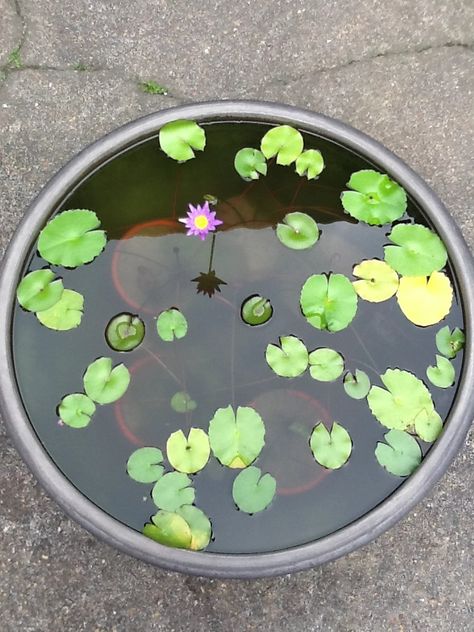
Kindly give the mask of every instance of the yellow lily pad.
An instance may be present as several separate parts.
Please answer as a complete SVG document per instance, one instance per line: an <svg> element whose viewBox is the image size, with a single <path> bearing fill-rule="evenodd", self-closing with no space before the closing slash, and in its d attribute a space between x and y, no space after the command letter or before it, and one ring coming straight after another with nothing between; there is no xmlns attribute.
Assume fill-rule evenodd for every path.
<svg viewBox="0 0 474 632"><path fill-rule="evenodd" d="M353 281L353 286L358 296L364 300L378 303L386 300L392 297L397 291L399 284L398 274L385 262L376 259L364 261L356 265L353 270L353 274L361 280Z"/></svg>
<svg viewBox="0 0 474 632"><path fill-rule="evenodd" d="M434 272L428 277L423 276L413 277L401 277L399 284L399 288L397 292L397 299L400 307L405 316L412 322L420 326L429 326L439 322L448 314L451 308L453 297L453 290L449 278L443 272Z"/></svg>

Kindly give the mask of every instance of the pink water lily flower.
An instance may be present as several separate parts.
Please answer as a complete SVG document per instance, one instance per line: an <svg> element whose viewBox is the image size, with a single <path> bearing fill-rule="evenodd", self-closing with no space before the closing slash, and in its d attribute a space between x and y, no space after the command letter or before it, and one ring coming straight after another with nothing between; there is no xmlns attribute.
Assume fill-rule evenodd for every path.
<svg viewBox="0 0 474 632"><path fill-rule="evenodd" d="M180 222L184 223L188 230L186 234L200 237L201 241L205 239L209 232L215 231L217 226L222 224L223 222L216 218L216 212L210 210L209 206L209 202L206 201L202 206L198 205L195 207L189 203L189 210L186 218L179 218Z"/></svg>

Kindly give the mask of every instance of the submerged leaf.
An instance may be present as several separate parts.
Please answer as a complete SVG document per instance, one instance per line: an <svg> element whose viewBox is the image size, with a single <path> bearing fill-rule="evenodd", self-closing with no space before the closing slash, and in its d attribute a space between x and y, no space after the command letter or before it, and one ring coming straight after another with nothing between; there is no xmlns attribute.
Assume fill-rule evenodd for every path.
<svg viewBox="0 0 474 632"><path fill-rule="evenodd" d="M19 303L25 310L35 312L40 312L51 308L59 301L63 293L64 289L63 283L61 279L54 280L56 276L52 270L48 269L41 269L29 273L22 279L17 289L17 298Z"/></svg>
<svg viewBox="0 0 474 632"><path fill-rule="evenodd" d="M111 348L117 351L131 351L141 344L145 335L145 326L143 321L137 315L133 315L129 313L122 313L111 319L106 327L105 336L108 343Z"/></svg>
<svg viewBox="0 0 474 632"><path fill-rule="evenodd" d="M435 441L441 432L443 425L442 420L438 413L433 409L429 411L423 409L416 418L414 428L415 431L422 440L426 442L431 442Z"/></svg>
<svg viewBox="0 0 474 632"><path fill-rule="evenodd" d="M308 368L308 352L303 342L294 336L282 336L280 339L280 347L274 344L269 344L266 349L266 361L276 374L282 377L293 378L302 374Z"/></svg>
<svg viewBox="0 0 474 632"><path fill-rule="evenodd" d="M282 222L277 224L276 232L277 236L281 243L289 248L297 250L301 250L310 248L318 241L319 235L319 229L317 223L312 217L305 213L299 212L293 212L288 214L283 218Z"/></svg>
<svg viewBox="0 0 474 632"><path fill-rule="evenodd" d="M191 534L191 541L188 547L192 550L202 550L209 544L212 534L212 528L209 519L202 510L192 505L185 505L176 510L176 513L184 519L190 528Z"/></svg>
<svg viewBox="0 0 474 632"><path fill-rule="evenodd" d="M264 445L265 429L262 417L251 407L238 407L236 414L230 405L227 407L218 409L209 425L209 439L211 448L214 455L222 464L232 468L244 468L254 461L260 453Z"/></svg>
<svg viewBox="0 0 474 632"><path fill-rule="evenodd" d="M241 314L242 320L246 323L252 326L260 325L266 323L272 317L273 311L273 307L268 299L259 295L254 295L245 300L243 304L242 303Z"/></svg>
<svg viewBox="0 0 474 632"><path fill-rule="evenodd" d="M196 122L188 120L177 120L166 124L159 130L159 140L161 149L171 158L180 162L186 161L195 157L194 150L202 151L206 143L205 131Z"/></svg>
<svg viewBox="0 0 474 632"><path fill-rule="evenodd" d="M158 317L157 322L157 332L161 339L169 342L175 339L181 339L186 335L188 328L188 324L186 319L182 313L176 308L172 308L162 312Z"/></svg>
<svg viewBox="0 0 474 632"><path fill-rule="evenodd" d="M196 409L197 405L195 401L191 399L190 395L183 391L179 391L173 395L170 401L171 408L176 412L181 413L190 412Z"/></svg>
<svg viewBox="0 0 474 632"><path fill-rule="evenodd" d="M192 538L191 530L185 519L176 513L165 511L160 511L152 517L153 523L146 523L143 530L144 535L156 541L161 544L176 548L190 549Z"/></svg>
<svg viewBox="0 0 474 632"><path fill-rule="evenodd" d="M153 501L158 508L168 511L175 511L184 505L193 504L195 497L195 491L192 485L192 481L186 474L179 472L170 472L160 477L153 487L152 494Z"/></svg>
<svg viewBox="0 0 474 632"><path fill-rule="evenodd" d="M398 289L399 281L397 273L385 262L375 259L364 261L356 265L353 270L353 274L361 279L352 283L359 297L370 302L382 302L392 297Z"/></svg>
<svg viewBox="0 0 474 632"><path fill-rule="evenodd" d="M38 241L38 249L41 256L50 263L70 268L74 268L90 262L100 254L106 245L106 233L102 230L98 230L101 222L93 211L81 209L64 211L52 218L41 232Z"/></svg>
<svg viewBox="0 0 474 632"><path fill-rule="evenodd" d="M144 447L136 450L131 454L127 462L127 474L134 480L141 483L150 483L155 482L161 478L165 469L161 464L163 460L163 455L160 449L152 447Z"/></svg>
<svg viewBox="0 0 474 632"><path fill-rule="evenodd" d="M382 225L402 217L407 207L407 197L403 188L384 174L371 170L362 170L352 174L348 184L353 191L344 191L341 197L342 204L345 211L354 218L372 225Z"/></svg>
<svg viewBox="0 0 474 632"><path fill-rule="evenodd" d="M443 272L433 272L429 278L425 277L401 277L399 287L397 294L397 300L400 307L405 316L413 323L420 326L429 326L440 322L449 312L451 308L453 297L453 290L449 279Z"/></svg>
<svg viewBox="0 0 474 632"><path fill-rule="evenodd" d="M437 366L428 366L426 373L431 383L440 388L447 388L453 385L455 381L455 369L451 362L446 358L440 355L436 355Z"/></svg>
<svg viewBox="0 0 474 632"><path fill-rule="evenodd" d="M375 450L375 455L377 460L381 466L394 475L403 477L409 475L415 471L420 464L422 455L420 447L415 438L403 430L392 429L383 437L387 444L379 442Z"/></svg>
<svg viewBox="0 0 474 632"><path fill-rule="evenodd" d="M330 433L322 422L316 425L312 432L310 439L310 445L314 458L321 465L329 469L337 469L343 466L347 461L352 451L352 442L349 434L343 426L334 421Z"/></svg>
<svg viewBox="0 0 474 632"><path fill-rule="evenodd" d="M241 511L249 514L253 514L262 511L270 504L274 497L276 490L276 481L269 473L263 474L258 467L250 466L239 473L234 481L232 490L234 502Z"/></svg>
<svg viewBox="0 0 474 632"><path fill-rule="evenodd" d="M94 403L90 398L83 394L75 393L77 394L70 394L63 398L58 408L58 413L61 421L67 425L74 428L81 428L85 427L90 423L92 415L95 413L96 407Z"/></svg>
<svg viewBox="0 0 474 632"><path fill-rule="evenodd" d="M234 165L236 170L241 177L246 180L255 180L259 178L261 174L266 176L267 170L267 165L265 157L261 151L251 148L243 148L237 152L234 161Z"/></svg>
<svg viewBox="0 0 474 632"><path fill-rule="evenodd" d="M399 224L393 228L392 232L387 236L395 245L385 246L384 250L386 262L402 276L428 276L433 272L441 270L445 266L447 259L447 251L439 236L425 226L414 224Z"/></svg>
<svg viewBox="0 0 474 632"><path fill-rule="evenodd" d="M329 348L319 348L309 354L310 373L312 378L319 381L328 382L336 380L342 373L344 369L344 361L342 356L334 350Z"/></svg>
<svg viewBox="0 0 474 632"><path fill-rule="evenodd" d="M317 178L321 173L325 167L323 158L321 152L318 150L310 149L302 152L296 161L296 172L301 176L306 175L308 180Z"/></svg>
<svg viewBox="0 0 474 632"><path fill-rule="evenodd" d="M82 319L84 303L84 299L81 294L72 290L65 289L62 294L60 299L49 309L36 313L38 320L45 326L53 330L62 331L70 330L79 326Z"/></svg>
<svg viewBox="0 0 474 632"><path fill-rule="evenodd" d="M111 358L103 357L96 360L88 366L83 379L85 392L92 400L99 404L109 404L116 401L122 397L128 388L130 381L130 372L122 363L112 368L112 362Z"/></svg>
<svg viewBox="0 0 474 632"><path fill-rule="evenodd" d="M451 333L449 326L445 326L438 331L436 335L436 345L439 352L448 358L453 359L457 354L464 346L465 342L465 335L459 328L455 328Z"/></svg>
<svg viewBox="0 0 474 632"><path fill-rule="evenodd" d="M267 159L277 156L276 161L278 165L288 165L295 161L302 152L304 144L303 138L300 132L292 127L287 125L282 125L270 129L263 137L261 143L261 150Z"/></svg>
<svg viewBox="0 0 474 632"><path fill-rule="evenodd" d="M345 391L348 395L354 399L362 399L366 397L370 389L371 384L368 376L363 370L356 369L355 376L349 372L345 375L343 382Z"/></svg>
<svg viewBox="0 0 474 632"><path fill-rule="evenodd" d="M181 472L190 473L195 473L203 468L206 464L209 458L210 452L209 440L207 435L202 429L194 428L190 428L187 440L181 429L171 434L167 442L167 458L173 468Z"/></svg>
<svg viewBox="0 0 474 632"><path fill-rule="evenodd" d="M357 295L349 279L341 274L330 274L328 278L325 274L311 275L303 285L300 298L301 309L308 322L316 328L336 332L346 328L356 315L357 309Z"/></svg>

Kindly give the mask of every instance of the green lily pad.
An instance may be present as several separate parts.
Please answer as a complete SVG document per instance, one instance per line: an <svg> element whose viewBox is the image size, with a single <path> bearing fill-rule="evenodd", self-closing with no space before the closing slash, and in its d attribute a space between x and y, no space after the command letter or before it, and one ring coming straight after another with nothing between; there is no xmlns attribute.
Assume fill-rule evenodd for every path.
<svg viewBox="0 0 474 632"><path fill-rule="evenodd" d="M195 473L205 467L210 455L210 448L208 436L202 429L194 428L190 428L187 440L181 429L171 434L167 442L167 458L173 468L181 472L190 473Z"/></svg>
<svg viewBox="0 0 474 632"><path fill-rule="evenodd" d="M165 511L160 511L152 517L152 523L144 524L143 534L161 544L175 548L190 549L192 538L191 530L185 519L176 513Z"/></svg>
<svg viewBox="0 0 474 632"><path fill-rule="evenodd" d="M354 399L362 399L366 397L370 389L371 384L368 376L363 370L356 369L355 375L349 372L345 375L343 382L345 393Z"/></svg>
<svg viewBox="0 0 474 632"><path fill-rule="evenodd" d="M159 130L159 140L161 149L171 158L180 162L184 162L195 157L194 150L202 151L205 147L206 141L205 131L196 122L188 120L177 120L166 124Z"/></svg>
<svg viewBox="0 0 474 632"><path fill-rule="evenodd" d="M341 274L330 274L328 278L325 274L311 275L303 285L300 298L300 303L303 314L311 325L318 329L336 332L346 328L355 317L357 310L357 295L349 279Z"/></svg>
<svg viewBox="0 0 474 632"><path fill-rule="evenodd" d="M17 289L17 298L19 303L26 311L39 312L52 308L60 299L64 290L62 279L55 279L55 275L53 271L49 269L41 269L29 273L22 279Z"/></svg>
<svg viewBox="0 0 474 632"><path fill-rule="evenodd" d="M268 507L274 498L276 490L276 482L273 476L268 473L263 475L260 469L254 466L250 466L240 472L234 481L232 491L234 501L238 508L242 511L249 514L253 514L261 511Z"/></svg>
<svg viewBox="0 0 474 632"><path fill-rule="evenodd" d="M429 411L423 409L417 416L415 420L414 430L421 439L426 442L431 442L435 441L441 432L443 427L443 423L441 418L437 412L434 409Z"/></svg>
<svg viewBox="0 0 474 632"><path fill-rule="evenodd" d="M117 351L131 351L140 345L144 338L145 334L145 327L144 323L138 316L127 313L121 313L110 320L106 328L105 335L107 341L110 347Z"/></svg>
<svg viewBox="0 0 474 632"><path fill-rule="evenodd" d="M344 369L344 361L342 356L335 350L328 348L319 348L310 353L309 356L310 373L312 378L319 381L328 382L336 380L342 373Z"/></svg>
<svg viewBox="0 0 474 632"><path fill-rule="evenodd" d="M277 224L276 232L277 236L281 243L289 248L297 250L307 249L313 246L319 239L319 229L317 224L314 219L305 213L299 212L293 212L288 214L283 218L282 222Z"/></svg>
<svg viewBox="0 0 474 632"><path fill-rule="evenodd" d="M176 412L181 413L185 413L193 411L197 408L197 404L189 395L189 394L183 391L179 391L173 395L170 401L171 408Z"/></svg>
<svg viewBox="0 0 474 632"><path fill-rule="evenodd" d="M106 245L106 236L105 231L99 229L100 221L93 211L81 209L63 211L49 221L40 234L38 242L38 249L42 258L52 264L59 265L69 268L74 268L90 262L100 254Z"/></svg>
<svg viewBox="0 0 474 632"><path fill-rule="evenodd" d="M264 445L265 427L261 417L252 407L238 407L236 412L230 406L218 409L209 424L209 436L210 446L214 455L222 464L232 468L244 468L253 462L259 455Z"/></svg>
<svg viewBox="0 0 474 632"><path fill-rule="evenodd" d="M343 191L341 198L342 204L345 211L354 218L372 225L382 225L398 219L402 217L407 207L407 197L403 188L384 174L371 170L362 170L352 174L348 186L354 191Z"/></svg>
<svg viewBox="0 0 474 632"><path fill-rule="evenodd" d="M109 358L101 357L89 365L84 375L83 381L86 394L95 402L102 405L111 403L116 401L122 397L128 388L130 381L130 372L122 363L112 368L112 360Z"/></svg>
<svg viewBox="0 0 474 632"><path fill-rule="evenodd" d="M308 180L317 178L323 170L325 166L321 152L317 150L311 149L302 152L296 160L296 172L301 176L306 175Z"/></svg>
<svg viewBox="0 0 474 632"><path fill-rule="evenodd" d="M162 312L158 317L157 322L157 330L158 334L162 340L169 342L173 341L175 339L181 339L186 335L188 328L188 324L186 319L182 313L176 308L172 308Z"/></svg>
<svg viewBox="0 0 474 632"><path fill-rule="evenodd" d="M234 162L235 169L243 179L249 181L258 179L262 175L267 175L267 165L265 157L261 151L251 148L243 148L237 152Z"/></svg>
<svg viewBox="0 0 474 632"><path fill-rule="evenodd" d="M361 279L353 282L354 288L359 297L365 300L378 303L386 300L392 297L397 291L399 284L398 274L385 262L375 259L364 261L356 265L353 270L353 275Z"/></svg>
<svg viewBox="0 0 474 632"><path fill-rule="evenodd" d="M403 477L412 474L417 468L421 462L422 454L420 447L416 439L406 432L396 429L391 429L384 437L385 443L379 442L375 450L375 456L380 465L392 474Z"/></svg>
<svg viewBox="0 0 474 632"><path fill-rule="evenodd" d="M451 333L449 326L445 326L438 331L436 335L436 344L438 351L446 357L451 359L455 357L460 350L464 347L465 341L465 335L459 328L455 328Z"/></svg>
<svg viewBox="0 0 474 632"><path fill-rule="evenodd" d="M352 441L349 434L343 426L334 421L330 433L322 422L316 425L310 437L310 445L314 458L321 465L329 469L338 469L346 463L352 451Z"/></svg>
<svg viewBox="0 0 474 632"><path fill-rule="evenodd" d="M245 300L243 304L242 303L241 314L242 320L246 323L252 326L260 325L266 323L272 316L273 312L273 308L270 301L266 298L259 295L254 295Z"/></svg>
<svg viewBox="0 0 474 632"><path fill-rule="evenodd" d="M80 325L82 319L84 304L84 299L81 294L72 290L65 289L62 294L60 299L49 309L36 313L38 320L47 328L59 331L64 331L76 328Z"/></svg>
<svg viewBox="0 0 474 632"><path fill-rule="evenodd" d="M184 505L193 504L195 497L195 492L190 477L183 473L179 472L170 472L160 477L153 487L152 494L153 501L158 508L167 511L173 512Z"/></svg>
<svg viewBox="0 0 474 632"><path fill-rule="evenodd" d="M451 362L446 358L440 355L436 355L437 366L428 366L426 373L428 378L432 384L440 388L447 388L453 385L455 381L455 369Z"/></svg>
<svg viewBox="0 0 474 632"><path fill-rule="evenodd" d="M209 519L202 510L192 505L185 505L176 510L176 513L184 519L190 528L191 534L191 541L188 548L195 551L205 549L211 540L212 532L212 528Z"/></svg>
<svg viewBox="0 0 474 632"><path fill-rule="evenodd" d="M84 394L77 393L65 396L59 405L58 410L59 417L62 422L67 425L74 428L84 428L90 423L92 415L95 413L96 407L93 401Z"/></svg>
<svg viewBox="0 0 474 632"><path fill-rule="evenodd" d="M395 271L404 276L429 276L433 272L440 271L447 263L447 251L441 239L431 230L425 226L414 224L399 224L393 228L388 237L395 244L384 247L385 260Z"/></svg>
<svg viewBox="0 0 474 632"><path fill-rule="evenodd" d="M280 339L280 346L273 344L269 344L266 349L266 360L268 364L276 374L282 377L293 378L302 374L308 368L308 352L303 342L294 336L282 336Z"/></svg>
<svg viewBox="0 0 474 632"><path fill-rule="evenodd" d="M287 125L283 125L270 129L263 137L261 143L261 151L267 159L276 156L276 162L280 165L288 165L295 161L301 153L303 149L304 143L301 133L292 127Z"/></svg>
<svg viewBox="0 0 474 632"><path fill-rule="evenodd" d="M152 483L158 481L162 476L164 472L164 468L161 464L163 460L163 455L160 449L152 447L144 447L136 450L131 454L127 462L127 474L134 480L141 483Z"/></svg>

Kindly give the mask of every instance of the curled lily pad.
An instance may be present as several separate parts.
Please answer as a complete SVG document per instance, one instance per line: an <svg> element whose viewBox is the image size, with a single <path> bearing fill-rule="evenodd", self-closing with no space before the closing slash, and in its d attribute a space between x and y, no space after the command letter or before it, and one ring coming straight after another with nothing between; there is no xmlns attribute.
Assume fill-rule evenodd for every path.
<svg viewBox="0 0 474 632"><path fill-rule="evenodd" d="M353 282L355 290L359 297L370 302L381 302L390 298L396 293L399 283L398 275L386 262L375 259L364 261L356 265L353 270L353 275L361 279Z"/></svg>
<svg viewBox="0 0 474 632"><path fill-rule="evenodd" d="M84 394L77 393L75 394L70 394L63 398L58 408L58 413L61 421L67 425L74 428L81 428L85 427L89 424L96 409L94 402Z"/></svg>
<svg viewBox="0 0 474 632"><path fill-rule="evenodd" d="M370 389L371 384L368 376L363 370L356 369L355 375L349 372L344 376L343 384L345 392L354 399L362 399L366 397Z"/></svg>
<svg viewBox="0 0 474 632"><path fill-rule="evenodd" d="M442 420L438 413L434 409L430 410L423 409L416 417L414 429L418 436L425 442L431 442L435 441L441 432L443 425Z"/></svg>
<svg viewBox="0 0 474 632"><path fill-rule="evenodd" d="M108 343L111 348L117 351L131 351L141 344L145 335L145 327L144 323L138 316L127 313L121 313L111 319L106 327L105 336Z"/></svg>
<svg viewBox="0 0 474 632"><path fill-rule="evenodd" d="M19 303L25 310L35 312L40 312L48 309L54 306L60 299L64 290L62 279L55 279L55 275L53 271L49 269L41 269L29 273L22 279L17 289L17 298Z"/></svg>
<svg viewBox="0 0 474 632"><path fill-rule="evenodd" d="M306 213L298 212L293 212L288 214L283 218L282 222L277 225L276 232L278 238L283 244L289 248L297 250L307 249L311 247L318 241L319 235L319 229L315 220Z"/></svg>
<svg viewBox="0 0 474 632"><path fill-rule="evenodd" d="M179 413L185 413L190 412L196 409L197 405L195 401L191 398L189 394L183 391L178 391L180 392L175 393L171 399L170 404L172 409Z"/></svg>
<svg viewBox="0 0 474 632"><path fill-rule="evenodd" d="M60 299L49 309L36 313L38 320L47 328L59 331L64 331L76 328L80 325L82 319L84 303L84 299L81 294L72 290L65 289L62 294Z"/></svg>
<svg viewBox="0 0 474 632"><path fill-rule="evenodd" d="M185 519L176 513L165 511L160 511L152 517L152 522L144 525L143 534L161 544L176 548L189 549L191 545L192 539L191 529Z"/></svg>
<svg viewBox="0 0 474 632"><path fill-rule="evenodd" d="M315 426L310 438L310 446L315 460L321 465L329 469L338 469L346 463L352 451L352 442L349 434L343 426L334 421L330 432L322 422Z"/></svg>
<svg viewBox="0 0 474 632"><path fill-rule="evenodd" d="M276 155L276 162L280 165L288 165L295 161L302 152L304 144L303 138L300 132L292 127L287 125L283 125L270 129L263 137L261 143L261 150L267 160Z"/></svg>
<svg viewBox="0 0 474 632"><path fill-rule="evenodd" d="M447 388L453 385L455 381L455 369L451 362L446 358L440 355L436 355L437 366L428 366L426 373L431 383L440 388Z"/></svg>
<svg viewBox="0 0 474 632"><path fill-rule="evenodd" d="M169 342L175 339L181 339L186 335L188 328L188 324L184 315L177 308L172 308L162 312L158 317L157 322L157 332L161 339Z"/></svg>
<svg viewBox="0 0 474 632"><path fill-rule="evenodd" d="M81 209L63 211L49 221L40 234L38 242L38 249L41 257L52 264L59 265L69 268L74 268L90 262L100 254L106 245L106 235L104 231L99 229L100 221L93 211Z"/></svg>
<svg viewBox="0 0 474 632"><path fill-rule="evenodd" d="M84 375L83 381L86 394L95 402L102 405L111 403L116 401L122 397L128 388L130 381L130 372L122 363L112 368L112 359L105 357L101 357L89 365Z"/></svg>
<svg viewBox="0 0 474 632"><path fill-rule="evenodd" d="M428 276L433 272L441 270L447 263L447 251L439 236L425 226L414 224L399 224L393 228L388 237L395 245L386 246L384 250L386 262L402 276Z"/></svg>
<svg viewBox="0 0 474 632"><path fill-rule="evenodd" d="M282 336L280 339L280 346L273 344L269 344L266 349L266 361L276 374L282 377L293 378L302 374L308 368L308 352L303 342L294 336Z"/></svg>
<svg viewBox="0 0 474 632"><path fill-rule="evenodd" d="M212 528L209 519L202 510L192 505L185 505L176 510L176 513L184 519L190 528L191 534L191 541L188 548L192 550L204 550L209 543L212 535Z"/></svg>
<svg viewBox="0 0 474 632"><path fill-rule="evenodd" d="M371 170L362 170L352 174L348 186L354 191L344 191L341 197L342 204L345 211L354 218L372 225L381 225L391 222L403 216L407 206L407 197L403 188L384 174Z"/></svg>
<svg viewBox="0 0 474 632"><path fill-rule="evenodd" d="M205 131L196 122L188 120L177 120L166 124L160 129L159 136L160 147L169 157L180 162L184 162L195 157L194 150L202 151L206 143Z"/></svg>
<svg viewBox="0 0 474 632"><path fill-rule="evenodd" d="M127 462L127 474L134 480L141 483L152 483L158 481L162 476L164 472L164 468L161 464L163 460L163 455L160 449L153 447L144 447L136 450L131 454Z"/></svg>
<svg viewBox="0 0 474 632"><path fill-rule="evenodd" d="M425 277L403 277L400 279L399 288L397 292L397 300L401 310L408 320L419 326L429 326L440 322L449 312L451 308L453 297L453 290L449 278L443 272L433 272L429 278Z"/></svg>
<svg viewBox="0 0 474 632"><path fill-rule="evenodd" d="M160 477L153 487L152 494L153 501L157 507L166 511L175 511L184 505L193 504L195 497L195 491L192 485L192 481L186 474L179 472L170 472Z"/></svg>
<svg viewBox="0 0 474 632"><path fill-rule="evenodd" d="M194 428L190 428L187 440L181 429L171 434L167 442L167 458L173 468L181 472L190 473L195 473L203 468L206 464L209 458L210 452L209 440L207 435L202 429Z"/></svg>
<svg viewBox="0 0 474 632"><path fill-rule="evenodd" d="M323 158L321 152L317 150L311 149L302 152L298 157L296 161L296 172L301 176L307 175L306 176L308 180L317 178L321 173L325 167Z"/></svg>
<svg viewBox="0 0 474 632"><path fill-rule="evenodd" d="M336 332L346 328L356 315L357 309L357 295L349 279L341 274L330 274L328 278L325 274L311 275L303 285L300 298L301 309L308 322L316 328Z"/></svg>
<svg viewBox="0 0 474 632"><path fill-rule="evenodd" d="M451 359L455 357L460 350L464 347L465 341L465 335L459 328L455 328L452 332L447 325L438 331L436 335L436 344L438 351L446 357Z"/></svg>
<svg viewBox="0 0 474 632"><path fill-rule="evenodd" d="M328 348L319 348L309 354L310 374L316 380L326 382L334 381L341 375L344 369L344 361L342 356L335 350Z"/></svg>
<svg viewBox="0 0 474 632"><path fill-rule="evenodd" d="M415 438L406 432L396 429L391 429L384 437L385 443L379 442L375 450L375 456L380 465L392 474L403 477L412 474L420 464L422 455L420 447Z"/></svg>
<svg viewBox="0 0 474 632"><path fill-rule="evenodd" d="M252 326L260 325L266 323L272 316L273 312L273 308L270 301L266 298L259 295L254 295L246 299L242 305L241 312L242 321Z"/></svg>
<svg viewBox="0 0 474 632"><path fill-rule="evenodd" d="M243 148L237 152L234 161L234 165L236 170L241 177L246 180L256 180L262 175L267 175L267 165L265 157L261 151L251 148Z"/></svg>
<svg viewBox="0 0 474 632"><path fill-rule="evenodd" d="M244 468L253 462L259 455L264 445L265 429L261 416L251 407L238 407L236 412L230 406L218 409L209 425L209 439L211 448L214 455L222 464L232 468Z"/></svg>
<svg viewBox="0 0 474 632"><path fill-rule="evenodd" d="M263 474L259 468L251 466L240 472L234 481L232 490L234 502L241 511L249 514L253 514L261 511L268 507L275 495L276 489L276 481L269 473Z"/></svg>

